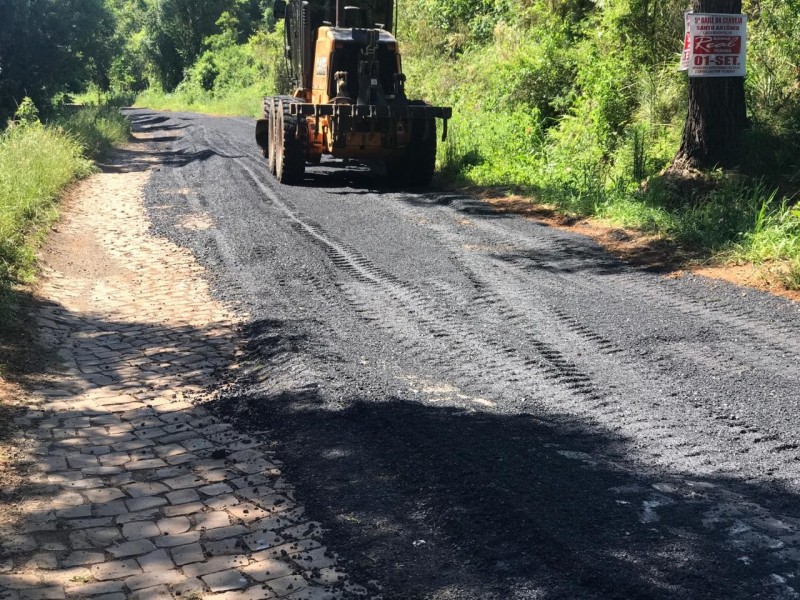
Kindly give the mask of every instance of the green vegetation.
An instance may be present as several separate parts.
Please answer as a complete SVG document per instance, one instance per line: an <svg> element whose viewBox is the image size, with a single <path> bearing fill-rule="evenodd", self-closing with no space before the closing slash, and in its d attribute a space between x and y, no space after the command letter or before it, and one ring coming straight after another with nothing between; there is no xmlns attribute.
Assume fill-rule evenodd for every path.
<svg viewBox="0 0 800 600"><path fill-rule="evenodd" d="M260 117L262 99L265 95L262 88L257 85L247 89L232 91L223 95L218 95L203 91L177 90L171 93L160 91L148 90L138 95L135 102L136 106L151 108L156 110L197 112L214 115L224 115Z"/></svg>
<svg viewBox="0 0 800 600"><path fill-rule="evenodd" d="M128 138L128 123L115 107L92 107L79 110L67 105L69 94L85 88L89 83L107 89L110 83L109 72L116 49L116 23L113 12L105 0L11 0L0 3L0 159L0 309L4 305L9 285L31 277L36 247L48 225L55 219L57 197L72 181L91 172L93 160L113 145ZM6 118L13 117L6 128Z"/></svg>
<svg viewBox="0 0 800 600"><path fill-rule="evenodd" d="M685 1L609 0L604 2L528 0L520 3L484 0L413 0L405 3L406 71L417 92L436 103L454 105L453 137L440 151L440 164L447 175L471 184L508 187L571 214L594 216L619 225L657 233L731 261L786 261L786 284L796 288L800 277L800 212L794 199L800 183L800 93L800 34L794 26L800 16L800 2L771 0L745 2L745 10L751 16L749 74L746 82L751 125L737 171L690 174L689 180L664 173L678 149L686 113L687 78L678 71Z"/></svg>
<svg viewBox="0 0 800 600"><path fill-rule="evenodd" d="M277 59L283 46L283 23L271 30L254 31L245 43L239 43L239 20L227 11L216 21L221 33L206 38L206 49L187 71L186 76L172 92L166 92L159 86L152 87L138 95L135 104L161 110L187 110L215 114L253 116L260 116L262 97L285 91L288 85L283 61Z"/></svg>
<svg viewBox="0 0 800 600"><path fill-rule="evenodd" d="M23 97L29 96L44 113L50 113L50 104L53 99L60 100L62 92L78 92L90 82L107 88L109 81L109 70L116 47L113 42L115 35L115 20L105 0L3 0L0 5L0 125L12 114Z"/></svg>
<svg viewBox="0 0 800 600"><path fill-rule="evenodd" d="M34 261L34 254L43 231L55 220L57 199L67 185L93 170L91 159L98 156L113 144L124 142L129 134L128 123L117 109L110 107L92 107L81 109L66 109L46 124L40 123L38 109L30 99L25 99L20 105L14 120L4 132L0 132L0 294L13 282L30 278Z"/></svg>

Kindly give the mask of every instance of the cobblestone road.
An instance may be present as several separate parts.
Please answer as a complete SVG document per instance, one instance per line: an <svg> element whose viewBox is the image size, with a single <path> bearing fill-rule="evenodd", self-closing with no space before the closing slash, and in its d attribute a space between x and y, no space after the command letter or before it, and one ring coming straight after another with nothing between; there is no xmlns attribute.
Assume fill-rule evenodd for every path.
<svg viewBox="0 0 800 600"><path fill-rule="evenodd" d="M23 500L5 509L9 526L0 533L0 600L83 598L106 600L173 598L247 600L278 597L305 600L365 596L367 590L351 583L323 544L320 524L309 521L281 472L281 465L262 437L241 435L196 405L218 381L219 370L229 369L236 352L235 317L212 299L199 267L189 253L150 235L140 195L150 169L145 165L134 169L123 151L114 165L80 185L47 250L40 294L43 302L36 315L43 347L57 350L65 368L27 398L27 413L17 418L33 467Z"/></svg>

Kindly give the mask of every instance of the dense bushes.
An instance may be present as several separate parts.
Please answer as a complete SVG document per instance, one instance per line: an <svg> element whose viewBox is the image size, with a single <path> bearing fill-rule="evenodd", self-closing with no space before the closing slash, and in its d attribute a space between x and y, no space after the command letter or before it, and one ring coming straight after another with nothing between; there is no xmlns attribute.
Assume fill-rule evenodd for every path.
<svg viewBox="0 0 800 600"><path fill-rule="evenodd" d="M745 2L751 18L751 47L747 85L751 123L739 170L753 179L721 173L710 177L704 193L689 194L658 177L678 150L686 109L686 75L678 72L685 1L607 0L600 2L527 0L510 7L500 2L466 1L458 4L457 18L446 24L430 18L431 14L448 15L456 8L444 0L417 0L404 3L405 60L413 91L455 108L454 139L439 151L444 172L481 185L516 186L540 200L572 213L595 215L621 224L663 233L684 242L747 260L786 259L800 265L798 212L782 194L793 194L800 186L800 61L800 34L793 25L800 15L800 2L768 0ZM486 19L491 21L490 35L486 35Z"/></svg>
<svg viewBox="0 0 800 600"><path fill-rule="evenodd" d="M108 70L114 51L115 22L106 0L1 0L0 5L0 124L4 124L25 96L29 96L44 110L53 97L62 92L77 92L90 81L102 85L108 85Z"/></svg>
<svg viewBox="0 0 800 600"><path fill-rule="evenodd" d="M117 23L115 40L116 54L110 73L110 87L117 93L137 93L149 88L172 92L184 79L187 72L207 48L207 39L220 33L220 17L227 14L227 23L235 26L235 42L243 43L262 26L267 2L263 0L107 0Z"/></svg>
<svg viewBox="0 0 800 600"><path fill-rule="evenodd" d="M283 40L283 23L270 32L264 30L256 32L244 43L238 43L238 20L229 13L224 13L217 22L221 32L206 39L206 49L187 71L184 79L173 92L165 92L157 87L141 93L137 99L138 104L158 109L179 110L192 110L220 114L259 116L262 98L288 89L287 74L282 56Z"/></svg>

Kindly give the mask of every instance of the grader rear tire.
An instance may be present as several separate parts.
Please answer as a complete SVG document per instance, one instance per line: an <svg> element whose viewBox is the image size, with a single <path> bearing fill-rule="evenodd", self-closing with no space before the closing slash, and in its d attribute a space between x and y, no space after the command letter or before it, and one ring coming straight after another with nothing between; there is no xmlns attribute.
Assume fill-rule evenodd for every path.
<svg viewBox="0 0 800 600"><path fill-rule="evenodd" d="M261 118L257 120L256 127L256 132L255 136L257 144L261 150L264 157L268 159L268 150L270 135L269 106L270 98L264 98L263 101Z"/></svg>
<svg viewBox="0 0 800 600"><path fill-rule="evenodd" d="M276 174L276 166L277 162L276 157L276 132L277 126L275 104L275 100L270 98L269 106L267 107L268 113L268 118L270 123L267 155L269 172L274 175Z"/></svg>
<svg viewBox="0 0 800 600"><path fill-rule="evenodd" d="M419 133L414 142L415 148L410 157L410 170L409 179L412 186L424 187L430 185L435 171L437 148L437 128L435 119L430 119L428 123L420 122L418 127ZM424 136L427 129L427 137Z"/></svg>
<svg viewBox="0 0 800 600"><path fill-rule="evenodd" d="M276 104L276 119L274 128L276 135L276 150L275 154L276 164L275 176L280 183L290 185L302 182L305 171L307 136L302 118L289 114L289 104L297 100L290 99L280 99Z"/></svg>

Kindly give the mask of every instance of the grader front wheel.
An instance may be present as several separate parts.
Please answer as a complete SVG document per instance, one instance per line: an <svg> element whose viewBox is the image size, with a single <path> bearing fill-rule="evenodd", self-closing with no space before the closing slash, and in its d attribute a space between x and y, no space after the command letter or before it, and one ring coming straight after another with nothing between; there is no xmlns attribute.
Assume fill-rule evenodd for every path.
<svg viewBox="0 0 800 600"><path fill-rule="evenodd" d="M276 157L277 146L276 141L276 133L277 127L275 103L274 100L270 100L269 106L267 107L268 113L268 118L270 125L269 132L267 157L268 161L268 169L271 174L275 175L277 162Z"/></svg>

